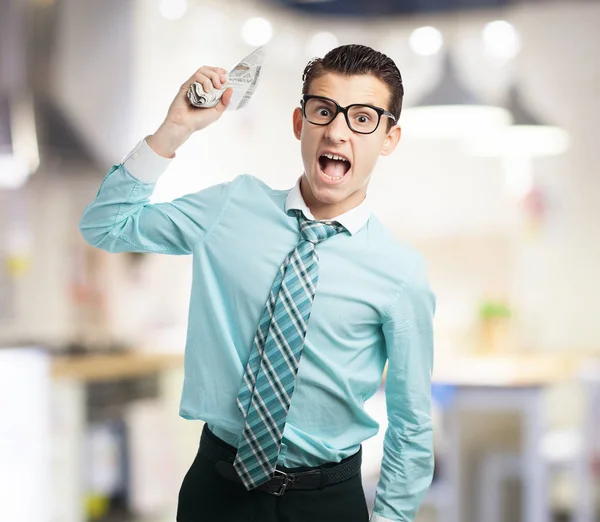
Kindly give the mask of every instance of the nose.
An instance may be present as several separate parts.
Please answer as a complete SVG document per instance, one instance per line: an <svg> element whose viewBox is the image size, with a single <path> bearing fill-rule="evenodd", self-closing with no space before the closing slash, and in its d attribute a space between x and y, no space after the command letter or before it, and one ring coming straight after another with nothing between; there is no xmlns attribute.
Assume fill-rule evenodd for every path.
<svg viewBox="0 0 600 522"><path fill-rule="evenodd" d="M348 126L345 118L344 114L340 112L334 119L326 128L326 138L335 143L342 143L348 140L352 132Z"/></svg>

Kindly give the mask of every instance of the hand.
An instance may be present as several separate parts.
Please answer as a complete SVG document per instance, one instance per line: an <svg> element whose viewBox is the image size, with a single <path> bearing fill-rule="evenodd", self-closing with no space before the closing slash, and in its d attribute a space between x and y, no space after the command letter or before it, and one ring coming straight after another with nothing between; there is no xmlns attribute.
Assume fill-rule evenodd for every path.
<svg viewBox="0 0 600 522"><path fill-rule="evenodd" d="M170 106L164 122L156 132L147 139L148 144L156 153L165 157L174 157L175 150L185 142L193 132L203 129L220 118L231 101L232 89L227 89L216 106L212 108L196 108L191 105L187 97L187 92L192 83L199 82L205 91L209 92L215 89L221 89L226 82L227 70L217 67L204 66L199 69L180 87L179 91Z"/></svg>
<svg viewBox="0 0 600 522"><path fill-rule="evenodd" d="M227 89L220 100L218 105L213 108L202 109L191 106L187 98L187 92L192 83L197 82L201 84L205 92L210 92L214 89L220 90L225 85L227 70L217 67L203 66L195 72L193 76L186 81L181 87L177 95L173 101L169 109L166 120L185 127L190 133L203 129L218 119L224 112L231 100L232 88Z"/></svg>

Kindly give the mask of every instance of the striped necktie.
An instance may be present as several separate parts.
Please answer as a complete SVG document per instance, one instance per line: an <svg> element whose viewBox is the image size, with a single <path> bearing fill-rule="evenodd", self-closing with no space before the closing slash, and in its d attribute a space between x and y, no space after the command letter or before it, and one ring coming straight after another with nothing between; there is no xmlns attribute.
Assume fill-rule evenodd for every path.
<svg viewBox="0 0 600 522"><path fill-rule="evenodd" d="M283 432L293 393L318 280L319 257L315 245L346 229L336 222L328 223L306 220L300 211L295 211L298 217L301 237L297 245L286 257L277 274L261 317L236 403L245 419L245 423L234 466L244 485L249 490L259 486L273 476L281 446Z"/></svg>

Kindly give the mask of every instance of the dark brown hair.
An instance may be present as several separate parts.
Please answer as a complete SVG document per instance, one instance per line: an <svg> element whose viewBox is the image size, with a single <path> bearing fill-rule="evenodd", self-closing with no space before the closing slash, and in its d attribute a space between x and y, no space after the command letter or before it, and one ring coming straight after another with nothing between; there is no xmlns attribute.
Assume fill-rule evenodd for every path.
<svg viewBox="0 0 600 522"><path fill-rule="evenodd" d="M401 112L404 91L401 73L392 59L385 55L367 46L352 44L340 46L330 51L322 58L316 58L310 61L304 70L302 78L303 82L302 94L308 94L312 81L328 73L334 73L347 76L370 74L377 78L388 86L390 93L390 100L388 109L398 120ZM389 130L394 123L390 120Z"/></svg>

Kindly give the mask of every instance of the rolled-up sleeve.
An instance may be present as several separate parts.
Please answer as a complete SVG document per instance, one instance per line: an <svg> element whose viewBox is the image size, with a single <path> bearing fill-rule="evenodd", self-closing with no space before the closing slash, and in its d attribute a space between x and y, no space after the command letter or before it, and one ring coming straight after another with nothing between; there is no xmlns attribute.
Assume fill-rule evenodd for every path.
<svg viewBox="0 0 600 522"><path fill-rule="evenodd" d="M148 252L180 255L192 253L194 245L204 237L219 218L232 192L235 182L225 183L163 203L151 203L150 199L157 181L168 166L171 160L157 156L144 140L119 164L112 167L104 179L94 200L85 208L79 224L80 233L89 244L110 252Z"/></svg>
<svg viewBox="0 0 600 522"><path fill-rule="evenodd" d="M435 311L436 299L428 283L425 260L420 259L416 268L396 297L394 305L384 317L383 326L388 358L388 366L385 386L388 421L388 426L384 440L384 455L371 522L409 522L413 520L431 483L433 475L433 437L431 415L431 378L433 366L433 318Z"/></svg>

